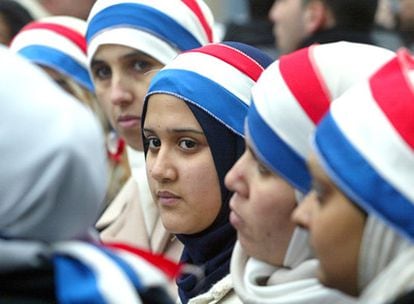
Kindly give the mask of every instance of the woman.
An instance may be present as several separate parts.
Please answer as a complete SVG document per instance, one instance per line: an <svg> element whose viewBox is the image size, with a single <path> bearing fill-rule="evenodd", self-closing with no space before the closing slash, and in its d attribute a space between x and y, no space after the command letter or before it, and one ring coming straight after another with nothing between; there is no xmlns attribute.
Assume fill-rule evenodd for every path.
<svg viewBox="0 0 414 304"><path fill-rule="evenodd" d="M2 198L0 213L0 303L138 303L151 299L148 303L172 303L166 291L167 275L156 267L137 249L120 244L114 244L110 247L102 246L97 240L93 227L102 208L106 186L106 158L102 131L95 117L70 95L66 94L41 70L4 48L0 48L0 80L2 84L0 112L2 122L0 151L2 155L0 163L3 172L0 177L0 194ZM154 264L165 265L161 259Z"/></svg>
<svg viewBox="0 0 414 304"><path fill-rule="evenodd" d="M111 201L120 188L122 184L126 181L130 174L126 161L126 156L121 149L113 148L112 140L114 133L103 113L102 109L97 102L92 82L90 78L87 65L85 31L86 31L86 22L80 19L74 17L64 16L56 16L52 17L46 17L28 24L15 36L10 46L11 50L23 56L33 63L38 65L44 70L66 91L88 107L94 112L101 122L102 127L107 135L107 150L110 157L108 161L109 173L109 180L106 198L106 202ZM115 147L122 147L122 143L115 142Z"/></svg>
<svg viewBox="0 0 414 304"><path fill-rule="evenodd" d="M353 83L362 78L366 77L387 60L394 56L393 52L377 47L353 43L341 42L312 46L282 57L266 69L252 90L252 104L249 109L245 127L247 150L226 176L226 186L235 193L230 202L231 212L230 221L237 230L238 238L232 257L231 272L235 290L244 303L350 303L352 300L321 286L315 277L315 271L318 263L309 248L307 234L290 220L291 215L310 187L310 177L304 161L309 150L308 137L329 107L331 100L339 96Z"/></svg>
<svg viewBox="0 0 414 304"><path fill-rule="evenodd" d="M181 262L201 266L204 271L204 277L200 282L195 275L185 275L177 280L179 295L182 303L219 303L231 295L231 281L228 276L231 253L236 239L236 235L228 220L230 192L224 187L224 176L241 154L244 148L242 132L244 119L250 99L250 89L266 66L270 65L271 59L259 50L243 44L230 42L221 44L212 44L180 55L157 74L152 81L147 95L143 113L143 127L146 156L147 173L152 194L159 209L162 222L166 229L175 235L184 246Z"/></svg>
<svg viewBox="0 0 414 304"><path fill-rule="evenodd" d="M403 50L368 79L355 86L334 102L327 115L318 126L314 139L314 149L308 161L313 180L312 190L295 212L293 219L310 231L310 241L320 262L318 277L323 284L359 298L361 303L388 303L414 287L414 269L412 265L414 255L412 219L414 215L412 175L414 162L413 147L413 106L412 77L414 62L410 54Z"/></svg>
<svg viewBox="0 0 414 304"><path fill-rule="evenodd" d="M97 226L101 232L102 239L107 241L120 240L146 248L157 253L164 253L174 259L178 259L183 247L171 234L166 232L159 218L158 211L151 197L146 176L141 134L141 116L143 101L150 81L156 72L181 52L198 47L213 41L212 25L213 19L211 12L202 0L156 0L152 1L138 0L98 0L93 7L88 18L87 43L89 64L98 99L114 129L126 141L128 155L132 176L126 183L100 219Z"/></svg>

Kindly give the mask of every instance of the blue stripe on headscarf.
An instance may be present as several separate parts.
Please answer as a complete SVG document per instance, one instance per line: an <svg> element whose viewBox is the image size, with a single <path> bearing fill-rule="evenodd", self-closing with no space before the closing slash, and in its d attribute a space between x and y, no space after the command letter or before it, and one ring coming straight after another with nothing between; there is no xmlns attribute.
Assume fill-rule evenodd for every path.
<svg viewBox="0 0 414 304"><path fill-rule="evenodd" d="M82 303L101 304L105 304L106 302L102 296L97 285L97 279L94 272L88 267L79 261L67 256L58 255L54 256L55 274L56 296L59 303Z"/></svg>
<svg viewBox="0 0 414 304"><path fill-rule="evenodd" d="M343 192L354 202L367 211L373 212L410 239L414 241L414 205L400 192L385 180L355 148L341 131L329 112L319 125L315 137L315 145L321 161L328 174Z"/></svg>
<svg viewBox="0 0 414 304"><path fill-rule="evenodd" d="M307 193L311 187L311 177L306 164L305 160L290 147L271 129L258 112L253 100L249 110L247 121L248 121L248 128L255 153L257 153L259 158L276 173L280 175L288 181L297 189L303 193Z"/></svg>
<svg viewBox="0 0 414 304"><path fill-rule="evenodd" d="M89 44L95 35L104 30L109 28L126 27L136 28L156 36L178 49L182 51L200 47L201 43L186 29L172 18L153 8L144 5L132 3L124 3L111 6L104 9L94 16L90 22L88 28L86 35L86 39Z"/></svg>
<svg viewBox="0 0 414 304"><path fill-rule="evenodd" d="M85 68L75 60L66 54L63 53L56 49L49 47L38 45L33 45L21 49L17 52L34 63L44 65L53 69L59 71L69 77L73 78L76 82L90 91L94 93L94 87L90 78L90 76L86 68Z"/></svg>
<svg viewBox="0 0 414 304"><path fill-rule="evenodd" d="M148 91L148 95L156 93L163 93L175 95L200 107L209 113L224 124L238 135L243 136L243 125L244 119L247 114L248 106L232 93L213 81L194 72L182 70L166 69L168 70L161 70L152 80Z"/></svg>

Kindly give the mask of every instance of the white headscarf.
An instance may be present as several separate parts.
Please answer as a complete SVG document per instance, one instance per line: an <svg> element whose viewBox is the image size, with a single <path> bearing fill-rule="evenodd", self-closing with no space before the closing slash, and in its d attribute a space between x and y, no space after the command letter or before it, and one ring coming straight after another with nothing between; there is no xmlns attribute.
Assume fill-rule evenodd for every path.
<svg viewBox="0 0 414 304"><path fill-rule="evenodd" d="M13 267L12 260L17 264L29 262L32 253L40 250L42 244L65 240L86 238L98 215L105 195L106 181L106 160L103 137L98 123L92 113L72 97L64 92L39 69L4 48L0 48L0 113L1 119L0 136L2 140L0 146L0 166L2 170L0 177L0 195L2 199L0 205L0 269Z"/></svg>
<svg viewBox="0 0 414 304"><path fill-rule="evenodd" d="M386 303L404 293L414 288L414 247L410 241L404 238L378 218L374 216L369 216L365 227L359 260L359 268L358 287L363 292L360 298L360 303Z"/></svg>

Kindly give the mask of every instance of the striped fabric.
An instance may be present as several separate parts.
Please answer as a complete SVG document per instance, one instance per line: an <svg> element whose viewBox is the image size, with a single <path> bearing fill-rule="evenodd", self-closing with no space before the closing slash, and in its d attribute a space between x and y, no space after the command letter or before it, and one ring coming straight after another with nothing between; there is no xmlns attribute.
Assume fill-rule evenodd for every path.
<svg viewBox="0 0 414 304"><path fill-rule="evenodd" d="M397 57L390 61L368 80L350 90L333 103L328 114L323 120L317 130L315 137L315 144L317 152L327 172L340 189L346 193L353 201L368 212L374 213L407 237L414 241L414 181L413 177L414 167L414 96L413 92L414 60L407 51L401 50Z"/></svg>
<svg viewBox="0 0 414 304"><path fill-rule="evenodd" d="M172 60L178 53L201 46L214 41L213 32L214 17L207 5L201 0L98 0L93 7L87 21L88 27L86 36L88 45L88 59L92 59L99 46L103 44L118 44L140 50L165 64Z"/></svg>
<svg viewBox="0 0 414 304"><path fill-rule="evenodd" d="M64 16L53 16L44 18L30 23L23 28L15 37L10 46L11 50L22 55L34 63L48 67L76 81L77 83L90 91L94 91L88 70L86 52L86 42L85 37L86 25L85 21L74 17Z"/></svg>
<svg viewBox="0 0 414 304"><path fill-rule="evenodd" d="M210 44L200 48L181 54L157 74L151 83L146 99L151 95L159 93L171 94L196 105L203 109L225 125L238 135L243 136L243 123L251 98L251 88L265 68L271 63L271 59L257 49L244 44L232 42L223 42L225 43Z"/></svg>
<svg viewBox="0 0 414 304"><path fill-rule="evenodd" d="M283 177L298 190L306 194L310 189L311 180L305 161L310 149L309 139L316 126L328 109L331 101L339 96L354 83L370 74L395 55L393 52L379 47L362 44L342 42L320 45L314 45L284 56L274 63L263 73L258 82L252 89L252 103L248 115L246 132L250 136L253 149L260 159L275 173Z"/></svg>
<svg viewBox="0 0 414 304"><path fill-rule="evenodd" d="M142 303L139 294L146 291L150 288L157 287L166 290L170 280L179 274L181 266L164 258L124 244L113 244L105 246L75 241L55 243L52 248L55 273L56 292L59 303Z"/></svg>

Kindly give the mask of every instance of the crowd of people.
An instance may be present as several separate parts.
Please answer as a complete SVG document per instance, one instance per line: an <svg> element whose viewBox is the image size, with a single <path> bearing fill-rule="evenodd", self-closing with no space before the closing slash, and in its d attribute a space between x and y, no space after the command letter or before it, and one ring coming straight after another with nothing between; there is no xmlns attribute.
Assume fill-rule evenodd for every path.
<svg viewBox="0 0 414 304"><path fill-rule="evenodd" d="M218 34L216 17L207 0L102 0L77 2L52 0L26 1L0 0L0 107L1 123L0 228L0 303L167 303L200 304L229 303L282 304L357 303L401 304L414 302L414 96L414 55L410 51L414 30L410 24L409 0L296 0L250 1L251 24L228 24L223 36ZM44 15L37 16L33 4L43 8Z"/></svg>

